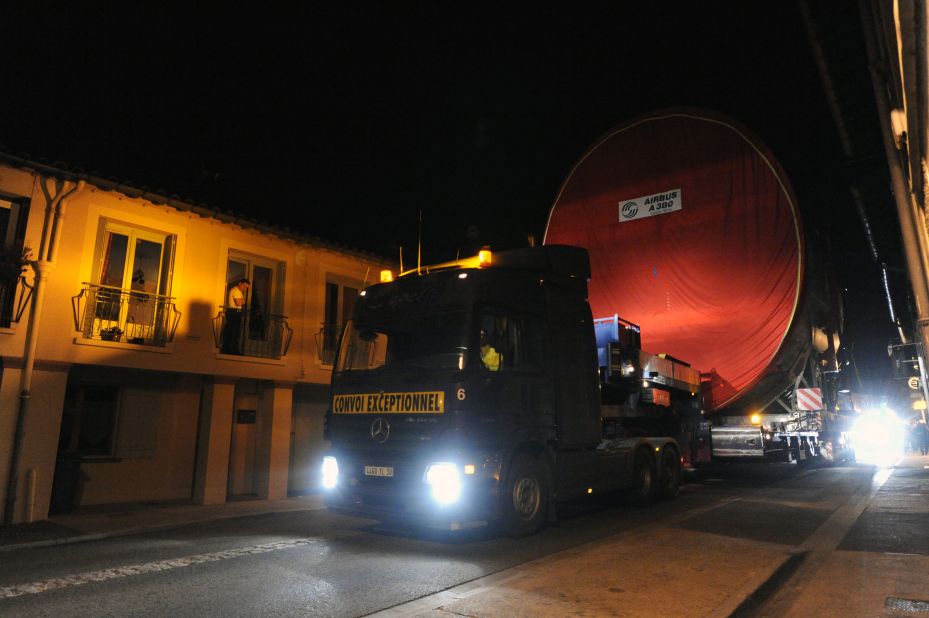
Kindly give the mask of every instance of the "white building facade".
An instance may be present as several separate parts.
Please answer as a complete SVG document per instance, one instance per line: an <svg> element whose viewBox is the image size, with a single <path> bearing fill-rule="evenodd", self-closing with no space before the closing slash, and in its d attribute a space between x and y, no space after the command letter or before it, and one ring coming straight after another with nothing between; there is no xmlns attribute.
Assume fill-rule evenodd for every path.
<svg viewBox="0 0 929 618"><path fill-rule="evenodd" d="M6 523L33 521L83 506L135 502L188 502L211 505L237 499L275 499L315 490L317 464L324 450L323 422L337 337L359 291L389 265L381 258L106 181L2 155L0 171L0 491ZM243 308L226 308L231 285L248 278ZM30 263L17 278L23 247L28 249Z"/></svg>

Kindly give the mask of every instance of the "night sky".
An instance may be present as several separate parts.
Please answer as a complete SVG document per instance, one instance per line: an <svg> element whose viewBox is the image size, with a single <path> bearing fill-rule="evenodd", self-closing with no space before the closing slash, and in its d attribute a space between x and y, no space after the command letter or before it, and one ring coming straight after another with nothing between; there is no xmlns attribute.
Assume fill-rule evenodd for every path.
<svg viewBox="0 0 929 618"><path fill-rule="evenodd" d="M8 9L0 27L6 60L0 63L0 146L9 152L86 171L396 259L400 245L407 259L414 255L421 212L424 262L443 261L487 243L497 249L525 245L528 234L541 238L549 208L569 168L596 139L618 123L659 108L689 106L721 111L744 124L768 145L790 174L808 228L830 249L848 306L847 342L867 387L890 370L884 349L895 332L889 320L880 275L848 191L852 183L863 193L881 260L888 263L898 309L907 319L907 286L856 6L856 2L816 2L812 13L852 140L851 154L841 148L798 4L791 2L660 3L662 8L629 9L617 3L511 4L507 6L437 2L321 5L173 10L131 3L96 14L72 7L45 12L25 5Z"/></svg>

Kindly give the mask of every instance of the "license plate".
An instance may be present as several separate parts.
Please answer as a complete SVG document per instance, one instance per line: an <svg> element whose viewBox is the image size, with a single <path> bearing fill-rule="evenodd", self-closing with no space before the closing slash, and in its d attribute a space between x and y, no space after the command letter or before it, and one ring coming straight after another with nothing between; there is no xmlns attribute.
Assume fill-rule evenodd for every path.
<svg viewBox="0 0 929 618"><path fill-rule="evenodd" d="M374 466L365 466L364 470L365 476L389 477L393 477L394 471L392 467Z"/></svg>

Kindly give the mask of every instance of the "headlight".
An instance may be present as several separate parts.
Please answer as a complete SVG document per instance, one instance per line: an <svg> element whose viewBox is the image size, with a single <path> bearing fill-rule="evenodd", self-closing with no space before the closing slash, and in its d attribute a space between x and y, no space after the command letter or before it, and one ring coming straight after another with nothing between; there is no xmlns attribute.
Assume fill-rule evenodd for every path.
<svg viewBox="0 0 929 618"><path fill-rule="evenodd" d="M461 491L461 482L458 467L455 463L441 462L443 463L433 463L428 465L424 477L424 482L432 487L432 497L440 504L449 504L455 502L459 498Z"/></svg>
<svg viewBox="0 0 929 618"><path fill-rule="evenodd" d="M324 456L321 470L322 472L322 484L325 489L331 489L335 487L338 481L339 471L338 463L335 457L331 456Z"/></svg>

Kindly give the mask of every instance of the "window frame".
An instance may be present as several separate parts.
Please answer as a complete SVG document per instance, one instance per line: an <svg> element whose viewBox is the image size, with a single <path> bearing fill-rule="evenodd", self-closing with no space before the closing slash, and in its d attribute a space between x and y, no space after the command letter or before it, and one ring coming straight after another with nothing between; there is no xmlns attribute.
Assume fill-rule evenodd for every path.
<svg viewBox="0 0 929 618"><path fill-rule="evenodd" d="M225 338L228 332L224 323L219 340L223 340L218 353L245 358L282 358L286 350L282 353L277 349L265 350L268 345L274 346L285 338L289 343L289 336L284 333L284 329L289 330L284 313L286 298L286 284L287 264L285 260L229 246L226 250L221 307L221 314L226 314L225 320L230 318L227 309L228 296L233 282L245 276L251 284L246 295L246 302L242 310L242 316L248 316L242 323L240 334L235 338L235 351L226 348ZM270 298L261 302L257 308L253 305L257 291L255 270L259 268L270 271L270 292L266 295ZM267 314L262 317L262 326L258 332L255 328L255 316L262 313ZM280 326L280 337L276 339L270 333ZM230 268L234 264L241 265L241 269ZM257 332L265 336L252 336ZM278 326L271 325L274 321ZM244 334L244 340L240 340Z"/></svg>
<svg viewBox="0 0 929 618"><path fill-rule="evenodd" d="M341 340L346 324L351 318L351 313L363 289L363 284L349 277L334 275L330 273L324 276L322 311L321 338L319 345L319 360L321 365L327 367L333 367L338 354ZM335 286L336 292L336 301L335 305L330 312L330 286ZM354 290L355 294L350 303L350 307L346 308L345 289ZM334 316L342 321L330 322L330 315Z"/></svg>
<svg viewBox="0 0 929 618"><path fill-rule="evenodd" d="M506 328L516 332L516 361L513 363L507 360L513 357L513 343L508 341L506 350L494 345L495 350L503 356L499 372L539 375L545 373L546 354L544 332L544 319L540 316L527 312L510 309L504 306L485 304L475 307L474 331L473 335L478 353L470 356L468 363L482 371L486 370L480 358L480 331L485 327L485 319L489 317L495 320L504 319L511 325Z"/></svg>

